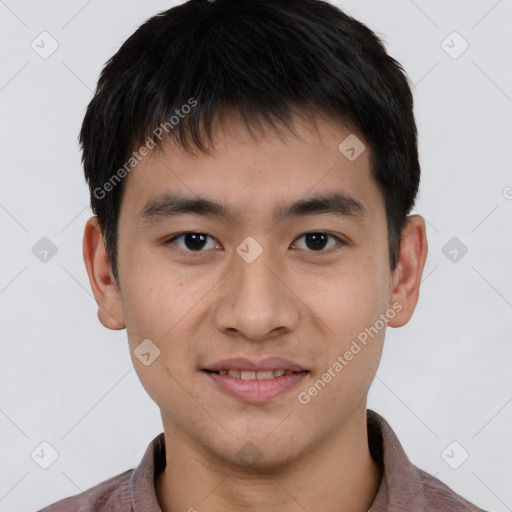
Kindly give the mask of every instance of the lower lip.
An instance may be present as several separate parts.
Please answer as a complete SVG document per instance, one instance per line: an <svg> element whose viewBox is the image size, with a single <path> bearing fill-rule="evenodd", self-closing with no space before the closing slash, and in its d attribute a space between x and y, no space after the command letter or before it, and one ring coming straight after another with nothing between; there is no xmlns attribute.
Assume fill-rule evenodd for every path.
<svg viewBox="0 0 512 512"><path fill-rule="evenodd" d="M309 372L303 371L269 379L261 380L256 379L250 380L246 380L226 375L221 375L211 372L203 372L217 385L224 391L238 399L244 401L256 403L265 402L270 400L298 385L306 376Z"/></svg>

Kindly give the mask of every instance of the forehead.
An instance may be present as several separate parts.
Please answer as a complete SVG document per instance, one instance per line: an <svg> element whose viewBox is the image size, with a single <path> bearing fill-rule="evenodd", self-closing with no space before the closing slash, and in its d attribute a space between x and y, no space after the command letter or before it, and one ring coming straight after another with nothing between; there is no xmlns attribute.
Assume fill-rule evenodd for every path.
<svg viewBox="0 0 512 512"><path fill-rule="evenodd" d="M159 147L137 165L127 177L122 208L131 210L142 219L171 193L190 199L208 199L220 206L219 215L234 220L264 211L275 220L289 211L292 203L312 197L331 195L331 204L358 214L374 215L373 209L383 209L383 199L371 172L370 163L370 150L359 135L323 116L313 118L295 117L293 126L296 134L281 132L277 134L269 128L252 133L238 115L232 115L213 126L213 140L208 152L189 153L169 138L162 141ZM308 208L302 207L302 213Z"/></svg>

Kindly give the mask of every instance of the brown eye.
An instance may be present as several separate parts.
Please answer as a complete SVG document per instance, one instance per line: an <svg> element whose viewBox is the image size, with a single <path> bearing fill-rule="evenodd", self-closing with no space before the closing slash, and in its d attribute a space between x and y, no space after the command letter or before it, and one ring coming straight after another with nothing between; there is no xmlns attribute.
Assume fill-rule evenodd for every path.
<svg viewBox="0 0 512 512"><path fill-rule="evenodd" d="M338 242L331 246L327 248L330 249L343 244L342 240L335 236L324 232L310 232L312 233L307 233L301 236L298 240L303 238L305 242L306 249L315 252L327 252L325 249L328 244L329 237L330 238Z"/></svg>
<svg viewBox="0 0 512 512"><path fill-rule="evenodd" d="M205 252L201 250L203 249L215 248L219 245L217 244L212 247L208 247L207 239L215 240L211 237L203 233L191 232L187 232L175 236L170 239L165 243L174 243L178 240L182 240L182 244L175 244L182 249L188 252Z"/></svg>

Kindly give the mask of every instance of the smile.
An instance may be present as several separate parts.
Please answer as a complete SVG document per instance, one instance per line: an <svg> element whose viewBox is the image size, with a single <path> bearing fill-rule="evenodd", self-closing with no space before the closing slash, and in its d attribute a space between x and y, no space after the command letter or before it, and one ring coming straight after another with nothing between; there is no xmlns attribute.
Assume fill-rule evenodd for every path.
<svg viewBox="0 0 512 512"><path fill-rule="evenodd" d="M294 371L278 369L272 370L264 370L260 371L244 370L233 369L229 370L220 370L217 372L211 372L220 375L228 375L235 378L245 380L266 380L283 376L284 375L290 375L294 373L300 373Z"/></svg>
<svg viewBox="0 0 512 512"><path fill-rule="evenodd" d="M219 370L215 371L207 370L203 370L203 373L216 390L239 401L249 403L262 403L269 402L283 395L300 385L306 377L311 373L306 370L296 371L279 369L273 370L246 370L232 369L230 370Z"/></svg>

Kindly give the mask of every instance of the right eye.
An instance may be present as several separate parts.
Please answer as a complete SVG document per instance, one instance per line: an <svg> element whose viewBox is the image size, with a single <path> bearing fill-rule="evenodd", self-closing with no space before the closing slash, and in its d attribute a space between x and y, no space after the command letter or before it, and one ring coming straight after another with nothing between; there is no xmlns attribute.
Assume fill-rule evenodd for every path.
<svg viewBox="0 0 512 512"><path fill-rule="evenodd" d="M211 237L203 233L195 232L186 232L173 236L164 243L167 245L172 243L178 245L179 248L186 252L206 252L202 250L207 244L206 241L209 237L211 240L215 240ZM184 246L184 247L176 243L177 240L181 240ZM216 244L213 248L218 246L221 244ZM206 248L212 248L211 246Z"/></svg>

